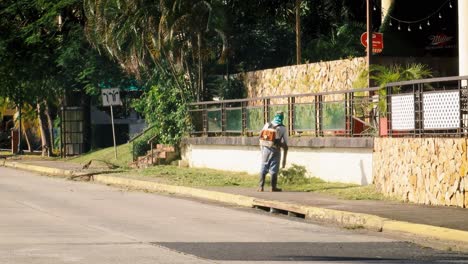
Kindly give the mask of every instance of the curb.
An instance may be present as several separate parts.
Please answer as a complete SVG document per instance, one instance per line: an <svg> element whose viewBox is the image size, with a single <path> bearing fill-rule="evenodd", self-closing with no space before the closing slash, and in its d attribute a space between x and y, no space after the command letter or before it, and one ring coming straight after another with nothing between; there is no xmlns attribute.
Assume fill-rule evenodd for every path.
<svg viewBox="0 0 468 264"><path fill-rule="evenodd" d="M447 228L427 225L419 224L412 223L387 219L383 224L383 231L402 233L409 233L416 236L439 240L441 242L456 242L457 244L451 246L464 251L468 251L468 231L465 231Z"/></svg>
<svg viewBox="0 0 468 264"><path fill-rule="evenodd" d="M245 207L260 207L281 210L294 215L300 215L306 218L328 223L332 222L345 227L356 228L363 228L380 232L405 234L413 237L417 237L441 243L447 248L448 247L458 250L468 252L468 231L459 230L447 228L393 220L374 215L329 209L317 207L295 204L272 200L265 200L247 196L232 194L189 187L164 184L127 178L111 176L100 174L93 175L94 181L103 184L137 188L137 189L174 194L199 198ZM49 174L57 176L81 176L81 174L70 170L59 169L26 164L16 162L2 161L0 165L1 166Z"/></svg>
<svg viewBox="0 0 468 264"><path fill-rule="evenodd" d="M252 207L253 205L254 198L246 196L230 194L188 187L182 186L177 186L157 183L126 178L117 177L104 175L94 175L94 181L99 183L122 186L135 188L159 192L163 192L206 199L245 207Z"/></svg>
<svg viewBox="0 0 468 264"><path fill-rule="evenodd" d="M11 168L24 170L31 171L48 174L51 175L65 177L76 176L76 174L74 171L55 168L46 167L42 166L28 164L16 162L4 161L2 165L2 166Z"/></svg>

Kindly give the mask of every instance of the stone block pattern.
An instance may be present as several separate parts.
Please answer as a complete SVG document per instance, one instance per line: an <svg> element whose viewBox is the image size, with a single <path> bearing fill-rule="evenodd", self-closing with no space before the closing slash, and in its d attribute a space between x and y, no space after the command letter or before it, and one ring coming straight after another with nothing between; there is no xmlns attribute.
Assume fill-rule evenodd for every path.
<svg viewBox="0 0 468 264"><path fill-rule="evenodd" d="M406 201L422 204L464 207L468 208L468 180L466 176L468 171L467 144L467 139L459 138L374 138L373 170L374 183L379 191L387 195L399 197Z"/></svg>
<svg viewBox="0 0 468 264"><path fill-rule="evenodd" d="M247 91L247 98L252 98L276 95L298 94L331 91L336 91L352 89L352 84L357 78L361 70L365 69L366 63L365 57L358 58L314 63L290 66L244 73L239 75L245 86Z"/></svg>

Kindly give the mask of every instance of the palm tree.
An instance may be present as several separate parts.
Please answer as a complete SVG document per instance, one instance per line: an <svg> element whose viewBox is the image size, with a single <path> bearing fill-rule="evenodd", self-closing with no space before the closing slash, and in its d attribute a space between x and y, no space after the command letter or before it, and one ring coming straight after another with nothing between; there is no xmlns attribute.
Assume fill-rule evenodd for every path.
<svg viewBox="0 0 468 264"><path fill-rule="evenodd" d="M165 43L171 48L171 54L178 65L182 67L186 64L185 71L190 77L191 68L187 65L191 64L197 69L197 73L195 82L197 99L202 99L205 93L204 76L204 62L208 61L210 57L217 57L209 46L209 42L217 35L222 43L218 60L224 61L227 49L227 39L222 30L223 23L222 16L217 13L219 6L216 1L210 3L204 0L197 1L176 1L172 9L165 5L163 9L163 15L161 19L160 38L165 39Z"/></svg>
<svg viewBox="0 0 468 264"><path fill-rule="evenodd" d="M399 64L387 66L379 65L371 65L370 69L371 77L380 88L378 92L380 100L379 101L377 107L381 116L386 116L387 112L387 106L386 102L387 92L386 85L390 83L427 78L432 76L432 72L427 65L419 63L413 63L405 66L399 65ZM393 87L393 94L399 91L400 87Z"/></svg>
<svg viewBox="0 0 468 264"><path fill-rule="evenodd" d="M104 0L85 0L85 13L88 18L87 29L87 36L96 47L103 49L118 61L125 70L139 77L144 73L148 73L149 68L156 66L158 70L168 72L177 80L180 75L184 76L185 84L178 83L179 89L184 90L191 88L191 94L197 94L198 98L204 94L203 71L203 64L209 56L209 51L206 47L204 37L213 32L222 37L223 45L220 58L222 58L225 50L224 45L225 38L222 33L221 27L213 26L218 20L213 15L213 4L203 0L180 0L172 1L162 0L158 3L151 1L136 0L130 1ZM191 74L196 67L197 75Z"/></svg>

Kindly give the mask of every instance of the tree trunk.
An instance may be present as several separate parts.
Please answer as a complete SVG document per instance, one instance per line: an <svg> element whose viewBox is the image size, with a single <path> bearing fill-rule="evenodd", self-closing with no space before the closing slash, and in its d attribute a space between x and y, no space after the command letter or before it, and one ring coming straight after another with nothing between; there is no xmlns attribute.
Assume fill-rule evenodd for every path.
<svg viewBox="0 0 468 264"><path fill-rule="evenodd" d="M23 136L25 139L27 145L28 151L29 152L33 152L33 150L31 146L29 138L27 134L27 132L25 128L23 128L22 131Z"/></svg>
<svg viewBox="0 0 468 264"><path fill-rule="evenodd" d="M199 90L198 101L203 100L204 96L203 77L202 59L201 50L202 40L202 36L200 32L197 35L198 39L197 40L198 44L198 48L199 70L198 76L199 80Z"/></svg>
<svg viewBox="0 0 468 264"><path fill-rule="evenodd" d="M300 12L301 0L296 0L296 24L296 63L297 65L301 64L301 23Z"/></svg>
<svg viewBox="0 0 468 264"><path fill-rule="evenodd" d="M40 130L41 134L41 144L42 156L50 156L51 152L51 147L50 136L48 132L47 118L41 105L42 104L38 102L36 105L37 107L36 111L37 110L39 125Z"/></svg>
<svg viewBox="0 0 468 264"><path fill-rule="evenodd" d="M44 114L46 115L48 128L49 138L51 146L51 153L52 153L55 147L54 142L53 123L53 121L51 117L50 108L48 102L44 100L45 109L44 110Z"/></svg>

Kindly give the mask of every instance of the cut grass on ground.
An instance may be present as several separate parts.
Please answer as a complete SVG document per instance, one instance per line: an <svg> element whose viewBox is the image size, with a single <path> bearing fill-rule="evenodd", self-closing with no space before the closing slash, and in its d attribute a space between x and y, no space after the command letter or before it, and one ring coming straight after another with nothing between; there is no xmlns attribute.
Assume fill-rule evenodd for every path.
<svg viewBox="0 0 468 264"><path fill-rule="evenodd" d="M107 162L113 164L122 168L128 168L129 164L132 160L132 144L130 143L117 146L117 160L115 159L114 148L112 147L99 150L92 151L74 158L67 159L67 161L84 164L92 160L98 160Z"/></svg>
<svg viewBox="0 0 468 264"><path fill-rule="evenodd" d="M202 168L186 168L174 166L156 166L145 169L131 170L128 166L132 159L132 144L124 144L117 147L118 159L114 159L114 151L113 147L95 151L85 154L75 158L68 159L68 161L80 163L86 163L92 160L99 160L108 162L123 168L128 169L121 175L130 175L144 177L149 177L159 182L181 186L200 187L232 187L237 186L241 187L256 188L258 181L258 175L254 175L246 173L225 171ZM318 192L335 196L345 199L356 200L391 200L376 191L374 185L362 186L350 184L327 182L317 178L299 178L292 181L279 177L279 182L280 187L287 191ZM269 186L269 175L265 186Z"/></svg>
<svg viewBox="0 0 468 264"><path fill-rule="evenodd" d="M168 166L157 166L143 169L127 171L122 174L127 175L131 174L132 176L147 177L157 180L158 182L182 186L197 187L232 187L236 186L241 187L256 188L258 183L258 176L240 172L233 172L202 168L184 168L166 165ZM373 185L362 186L351 184L327 182L317 178L309 178L303 179L298 183L290 182L286 184L280 176L277 184L286 191L319 192L325 194L332 195L343 199L354 200L390 200L376 191ZM265 186L269 186L269 175Z"/></svg>
<svg viewBox="0 0 468 264"><path fill-rule="evenodd" d="M0 151L0 156L11 156L11 154L12 156L11 151Z"/></svg>

